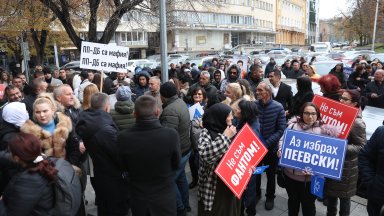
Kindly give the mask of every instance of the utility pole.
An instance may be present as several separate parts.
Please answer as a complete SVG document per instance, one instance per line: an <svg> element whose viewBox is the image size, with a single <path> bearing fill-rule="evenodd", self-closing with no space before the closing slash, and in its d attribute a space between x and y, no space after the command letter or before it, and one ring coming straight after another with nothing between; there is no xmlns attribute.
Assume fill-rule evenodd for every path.
<svg viewBox="0 0 384 216"><path fill-rule="evenodd" d="M160 42L161 62L161 79L163 83L168 81L168 74L167 55L167 36L166 17L166 0L160 0Z"/></svg>
<svg viewBox="0 0 384 216"><path fill-rule="evenodd" d="M376 30L377 20L378 14L379 0L376 0L376 9L375 14L374 27L373 31L372 44L372 51L374 51L375 47L375 42Z"/></svg>

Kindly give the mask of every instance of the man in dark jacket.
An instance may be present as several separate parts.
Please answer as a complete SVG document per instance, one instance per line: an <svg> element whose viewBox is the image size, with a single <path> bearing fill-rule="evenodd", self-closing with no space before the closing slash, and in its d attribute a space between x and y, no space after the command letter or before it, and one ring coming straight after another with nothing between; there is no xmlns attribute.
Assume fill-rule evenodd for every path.
<svg viewBox="0 0 384 216"><path fill-rule="evenodd" d="M365 89L365 94L368 99L368 105L371 106L382 108L384 108L384 70L380 69L379 69L375 72L374 77L374 81L367 84L366 88Z"/></svg>
<svg viewBox="0 0 384 216"><path fill-rule="evenodd" d="M192 104L192 97L193 97L192 93L198 86L202 87L206 91L207 97L208 98L215 96L217 94L217 90L215 86L213 86L210 82L210 75L208 71L202 71L200 74L199 82L196 83L189 87L186 97L184 99L186 103Z"/></svg>
<svg viewBox="0 0 384 216"><path fill-rule="evenodd" d="M257 106L260 113L259 115L260 129L261 134L264 145L268 148L268 152L260 164L269 165L269 167L266 172L267 176L267 184L266 195L265 210L272 210L274 207L274 202L276 186L276 178L275 176L277 164L277 153L278 143L285 129L286 125L286 120L285 113L283 107L279 102L272 100L272 90L270 86L263 82L258 85L256 92L256 96L258 100L255 102ZM260 188L261 184L261 175L257 175L257 183L256 190L257 196L261 197L261 192Z"/></svg>
<svg viewBox="0 0 384 216"><path fill-rule="evenodd" d="M275 70L271 71L268 77L270 82L272 85L271 87L273 92L272 97L274 100L278 102L283 106L285 113L286 117L293 110L293 106L292 101L293 95L291 86L290 86L286 84L281 81L281 71L278 69L273 69Z"/></svg>
<svg viewBox="0 0 384 216"><path fill-rule="evenodd" d="M254 94L256 93L256 89L258 85L262 80L263 82L263 74L264 74L263 70L261 66L256 64L257 65L253 65L249 74L248 75L247 80L249 83L250 84L252 93Z"/></svg>
<svg viewBox="0 0 384 216"><path fill-rule="evenodd" d="M292 70L286 72L286 78L298 79L297 78L304 75L304 72L300 69L300 65L299 62L296 61L292 63L293 67L292 66Z"/></svg>
<svg viewBox="0 0 384 216"><path fill-rule="evenodd" d="M170 82L167 82L160 86L160 92L163 103L163 111L160 117L160 121L162 125L166 127L175 129L178 133L180 137L180 147L182 156L180 164L176 171L176 175L175 179L177 187L176 189L177 199L177 207L179 215L185 215L185 211L190 211L189 198L189 187L185 172L185 166L191 154L190 131L190 118L188 109L186 105L182 100L178 98L176 88L174 84Z"/></svg>
<svg viewBox="0 0 384 216"><path fill-rule="evenodd" d="M378 127L360 153L358 161L359 165L359 171L362 182L367 185L368 189L367 193L368 199L367 209L369 216L380 216L380 211L384 204L384 141L383 143L384 135L384 126Z"/></svg>
<svg viewBox="0 0 384 216"><path fill-rule="evenodd" d="M270 72L274 70L272 69L275 69L276 63L274 59L274 57L273 59L271 56L270 61L266 66L264 74L264 77L267 78Z"/></svg>
<svg viewBox="0 0 384 216"><path fill-rule="evenodd" d="M178 168L181 155L180 150L180 141L177 132L173 129L167 128L162 126L158 118L160 112L153 97L145 95L138 98L135 102L135 112L136 122L133 127L121 132L117 139L117 145L119 154L123 165L123 169L128 172L132 199L132 211L133 215L141 215L176 216L176 200L174 174Z"/></svg>
<svg viewBox="0 0 384 216"><path fill-rule="evenodd" d="M109 96L103 93L95 93L91 99L91 108L81 113L75 130L82 139L89 154L92 159L94 167L94 173L95 183L94 187L97 199L97 205L98 215L126 215L128 212L127 183L122 177L121 164L118 159L118 152L116 144L118 129L108 112L110 111Z"/></svg>

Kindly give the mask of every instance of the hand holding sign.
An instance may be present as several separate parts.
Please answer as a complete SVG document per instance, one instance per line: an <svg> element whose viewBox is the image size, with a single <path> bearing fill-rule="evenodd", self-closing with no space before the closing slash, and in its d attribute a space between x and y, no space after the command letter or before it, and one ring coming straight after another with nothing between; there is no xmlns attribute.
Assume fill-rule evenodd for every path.
<svg viewBox="0 0 384 216"><path fill-rule="evenodd" d="M262 159L268 151L261 141L255 134L247 123L240 131L235 138L231 144L230 147L216 168L215 172L232 191L239 199L244 191L251 176L254 171L252 170ZM233 125L225 129L224 136L226 132L230 136L235 134L236 129Z"/></svg>
<svg viewBox="0 0 384 216"><path fill-rule="evenodd" d="M358 113L358 109L330 99L316 95L315 96L312 102L318 106L323 120L327 124L333 126L337 128L339 132L339 138L346 139L351 129L356 117Z"/></svg>
<svg viewBox="0 0 384 216"><path fill-rule="evenodd" d="M236 135L236 126L235 128L232 124L232 126L227 126L227 127L223 133L223 135L224 135L230 139L235 135Z"/></svg>

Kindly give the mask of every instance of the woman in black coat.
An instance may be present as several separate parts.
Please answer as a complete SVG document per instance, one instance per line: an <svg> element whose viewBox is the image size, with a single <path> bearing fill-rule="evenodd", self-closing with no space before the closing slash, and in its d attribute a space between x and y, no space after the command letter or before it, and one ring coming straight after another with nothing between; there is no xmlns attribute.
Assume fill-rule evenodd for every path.
<svg viewBox="0 0 384 216"><path fill-rule="evenodd" d="M54 165L41 155L41 142L33 135L24 133L20 133L15 136L9 144L9 148L12 154L12 161L23 167L23 171L13 176L5 189L2 200L0 200L0 215L5 216L49 216L53 215L54 199L53 184L57 178L57 171L54 167ZM2 162L7 161L6 155L2 154L0 161Z"/></svg>
<svg viewBox="0 0 384 216"><path fill-rule="evenodd" d="M290 111L290 116L298 116L300 112L300 109L303 104L307 102L311 102L314 96L314 94L312 88L312 82L310 78L308 77L303 76L298 78L297 79L297 88L298 92L293 96L293 110Z"/></svg>

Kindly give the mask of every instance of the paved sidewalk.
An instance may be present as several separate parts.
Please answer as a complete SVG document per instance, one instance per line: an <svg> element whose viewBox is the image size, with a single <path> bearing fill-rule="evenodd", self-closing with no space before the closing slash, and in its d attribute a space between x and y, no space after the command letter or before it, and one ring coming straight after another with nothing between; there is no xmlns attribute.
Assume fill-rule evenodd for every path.
<svg viewBox="0 0 384 216"><path fill-rule="evenodd" d="M256 208L257 212L257 216L288 216L287 195L286 190L277 186L276 196L275 201L275 208L269 212L264 209L265 196L260 200ZM368 216L366 209L366 199L365 199L356 196L352 198L351 209L351 216ZM97 214L96 207L94 204L94 198L95 194L89 181L88 182L85 195L88 202L88 204L86 207L88 214L96 216ZM190 191L190 202L192 211L187 214L189 216L197 216L197 187ZM326 207L320 202L316 201L316 204L317 216L326 216ZM265 173L262 177L262 194L265 194L266 180ZM191 177L190 174L189 167L187 164L186 168L187 176L190 182Z"/></svg>

